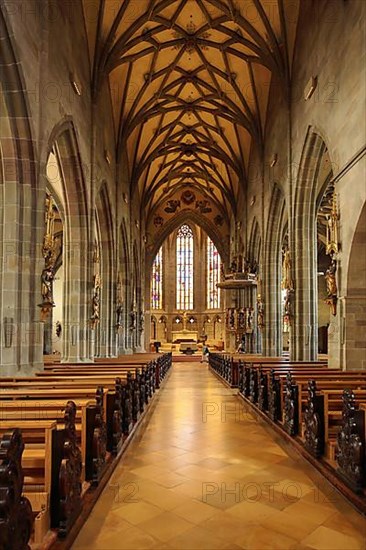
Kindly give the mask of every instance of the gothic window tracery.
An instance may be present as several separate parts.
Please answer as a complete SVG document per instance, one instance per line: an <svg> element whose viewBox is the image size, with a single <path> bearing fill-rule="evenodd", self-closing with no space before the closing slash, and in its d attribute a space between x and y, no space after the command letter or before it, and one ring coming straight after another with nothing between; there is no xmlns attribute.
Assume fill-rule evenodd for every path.
<svg viewBox="0 0 366 550"><path fill-rule="evenodd" d="M180 228L177 235L176 244L177 272L176 277L176 305L178 310L186 310L193 309L194 305L193 294L193 271L194 249L194 241L192 229L188 225L184 224Z"/></svg>

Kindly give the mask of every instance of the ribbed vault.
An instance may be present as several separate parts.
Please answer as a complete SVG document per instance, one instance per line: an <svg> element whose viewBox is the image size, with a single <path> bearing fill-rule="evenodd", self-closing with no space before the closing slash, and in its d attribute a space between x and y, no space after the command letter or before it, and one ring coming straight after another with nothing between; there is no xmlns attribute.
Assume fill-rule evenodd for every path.
<svg viewBox="0 0 366 550"><path fill-rule="evenodd" d="M83 0L93 71L94 93L97 94L105 78L109 78L114 113L118 159L124 150L127 154L131 193L138 192L147 215L151 218L161 198L175 187L188 188L205 195L229 216L235 208L240 190L245 184L251 146L262 147L270 85L273 73L285 94L288 86L298 10L298 0L169 0Z"/></svg>

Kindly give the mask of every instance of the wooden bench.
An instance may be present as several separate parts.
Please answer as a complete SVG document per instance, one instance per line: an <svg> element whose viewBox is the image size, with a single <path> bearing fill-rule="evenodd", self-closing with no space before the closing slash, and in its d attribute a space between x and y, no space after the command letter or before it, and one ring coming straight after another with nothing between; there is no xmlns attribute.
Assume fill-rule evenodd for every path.
<svg viewBox="0 0 366 550"><path fill-rule="evenodd" d="M311 454L317 458L324 455L331 440L335 440L339 431L342 417L343 401L345 386L348 386L346 391L350 391L361 401L366 403L366 384L359 381L357 387L349 381L344 382L335 381L332 388L328 387L327 389L319 389L318 384L315 380L309 380L307 392L307 405L304 420L305 427L304 432L304 445ZM336 456L328 454L328 458L334 460Z"/></svg>
<svg viewBox="0 0 366 550"><path fill-rule="evenodd" d="M34 541L40 544L50 527L58 530L59 536L65 536L81 510L81 479L82 465L81 452L77 444L75 427L76 409L76 404L70 401L65 406L63 426L58 426L56 420L21 420L22 436L24 444L24 451L22 459L22 465L24 476L23 493L31 504L33 511L37 514L35 520ZM0 435L13 430L15 422L11 420L1 420Z"/></svg>
<svg viewBox="0 0 366 550"><path fill-rule="evenodd" d="M1 506L0 537L0 549L20 548L24 549L28 548L28 542L33 530L34 519L31 505L28 499L23 496L23 482L22 457L24 449L24 444L21 433L19 429L16 429L2 434L0 442L0 484Z"/></svg>
<svg viewBox="0 0 366 550"><path fill-rule="evenodd" d="M253 403L259 403L261 410L266 410L269 399L268 393L270 380L269 376L272 372L286 375L288 371L300 371L305 374L314 372L326 371L326 364L322 363L304 362L286 362L286 364L276 364L272 362L268 363L264 362L262 363L255 363L251 364L245 363L239 365L239 391Z"/></svg>
<svg viewBox="0 0 366 550"><path fill-rule="evenodd" d="M303 436L303 418L307 406L308 392L308 382L309 378L314 378L315 376L320 389L328 390L326 389L339 388L344 389L345 385L356 390L366 384L366 371L352 371L346 372L338 370L328 370L323 372L314 374L314 376L305 375L297 372L289 372L286 376L286 380L282 376L280 382L281 390L281 395L284 399L284 403L283 410L284 410L283 421L285 430L291 435L298 435Z"/></svg>
<svg viewBox="0 0 366 550"><path fill-rule="evenodd" d="M355 397L355 393L349 390L344 390L342 397L342 420L340 429L337 435L337 439L335 457L337 465L337 473L349 487L357 493L365 493L366 477L366 401Z"/></svg>
<svg viewBox="0 0 366 550"><path fill-rule="evenodd" d="M106 419L110 428L115 426L113 419L115 403L115 396L113 392L104 391L102 387L81 389L77 388L64 388L60 385L59 389L33 389L32 387L19 389L5 388L0 388L1 404L1 409L5 411L6 402L17 402L22 415L26 402L32 401L32 407L36 401L41 409L43 402L48 404L54 400L66 402L72 400L77 404L79 399L90 401L93 398L93 404L89 404L82 408L82 415L80 427L80 439L86 480L97 484L102 476L106 458L107 445L108 447ZM113 439L110 435L109 448ZM107 416L105 410L109 411ZM6 413L1 413L2 417Z"/></svg>

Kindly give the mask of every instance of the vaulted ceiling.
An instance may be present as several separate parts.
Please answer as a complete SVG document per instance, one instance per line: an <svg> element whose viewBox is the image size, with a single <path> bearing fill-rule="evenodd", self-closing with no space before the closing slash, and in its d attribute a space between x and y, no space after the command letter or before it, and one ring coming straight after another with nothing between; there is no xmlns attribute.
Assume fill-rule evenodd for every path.
<svg viewBox="0 0 366 550"><path fill-rule="evenodd" d="M226 218L235 210L238 195L245 184L251 147L262 148L271 78L274 72L284 92L288 86L298 12L299 0L83 0L93 73L94 93L97 94L105 78L109 79L113 107L118 157L126 151L132 194L138 190L145 211L152 216L162 202L177 196L177 192L189 190L208 198Z"/></svg>

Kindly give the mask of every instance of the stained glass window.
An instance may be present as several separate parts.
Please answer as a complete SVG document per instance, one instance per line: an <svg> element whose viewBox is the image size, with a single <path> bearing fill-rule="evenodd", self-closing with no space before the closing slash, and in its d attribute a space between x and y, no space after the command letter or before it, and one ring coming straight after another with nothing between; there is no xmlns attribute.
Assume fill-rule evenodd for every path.
<svg viewBox="0 0 366 550"><path fill-rule="evenodd" d="M162 299L162 275L163 259L162 248L160 248L154 260L152 270L151 293L151 308L154 310L159 310L163 308Z"/></svg>
<svg viewBox="0 0 366 550"><path fill-rule="evenodd" d="M178 232L176 245L177 263L177 297L176 301L177 305L177 309L184 310L193 309L193 269L194 243L193 234L191 228L187 225L182 225Z"/></svg>
<svg viewBox="0 0 366 550"><path fill-rule="evenodd" d="M208 309L216 309L220 308L220 289L215 285L220 281L221 263L221 259L217 249L211 239L208 236L207 241L207 305Z"/></svg>

